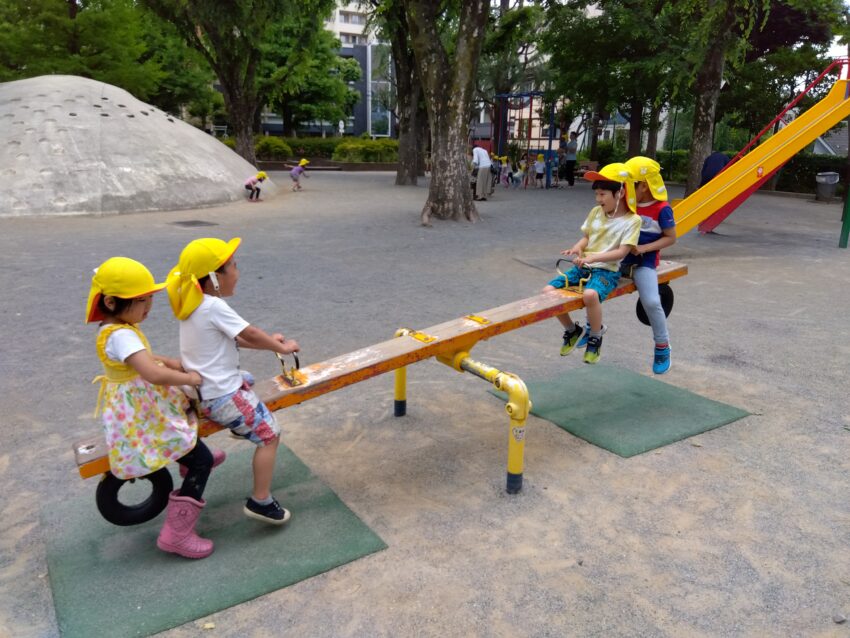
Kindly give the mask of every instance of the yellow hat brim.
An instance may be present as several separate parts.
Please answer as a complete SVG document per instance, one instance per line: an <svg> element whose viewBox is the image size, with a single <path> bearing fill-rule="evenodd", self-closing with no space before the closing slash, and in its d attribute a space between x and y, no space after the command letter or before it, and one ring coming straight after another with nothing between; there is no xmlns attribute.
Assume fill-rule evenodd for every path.
<svg viewBox="0 0 850 638"><path fill-rule="evenodd" d="M105 292L98 286L93 284L90 290L87 302L86 311L86 323L102 321L106 318L98 307L98 302ZM130 297L120 297L126 299L134 299L158 292L166 288L167 282L161 283L155 283L152 287Z"/></svg>

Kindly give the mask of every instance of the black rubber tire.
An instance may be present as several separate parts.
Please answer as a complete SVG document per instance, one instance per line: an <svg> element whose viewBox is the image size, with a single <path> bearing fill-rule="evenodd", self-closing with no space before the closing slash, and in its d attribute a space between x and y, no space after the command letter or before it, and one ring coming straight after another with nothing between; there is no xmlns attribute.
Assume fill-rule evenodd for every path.
<svg viewBox="0 0 850 638"><path fill-rule="evenodd" d="M168 504L169 495L173 489L173 481L170 472L165 467L151 474L137 479L122 480L116 477L110 472L106 473L98 485L96 493L96 502L98 510L107 521L119 526L128 526L140 524L151 520L160 514ZM151 494L142 502L131 505L122 503L118 497L121 487L129 481L149 481L151 485Z"/></svg>
<svg viewBox="0 0 850 638"><path fill-rule="evenodd" d="M671 287L667 283L659 284L659 291L662 307L666 316L669 316L672 310L674 303L674 295ZM651 325L648 317L639 299L637 300L636 307L636 313L640 322L647 326Z"/></svg>

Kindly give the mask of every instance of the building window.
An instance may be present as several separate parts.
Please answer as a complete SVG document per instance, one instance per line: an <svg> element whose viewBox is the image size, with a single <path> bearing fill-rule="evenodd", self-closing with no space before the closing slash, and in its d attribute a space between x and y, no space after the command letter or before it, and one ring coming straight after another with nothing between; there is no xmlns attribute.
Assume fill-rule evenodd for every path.
<svg viewBox="0 0 850 638"><path fill-rule="evenodd" d="M340 11L340 16L341 22L351 24L366 24L366 16L363 14L344 11Z"/></svg>
<svg viewBox="0 0 850 638"><path fill-rule="evenodd" d="M339 34L340 40L343 45L353 45L364 44L365 40L363 36L357 34L341 33Z"/></svg>

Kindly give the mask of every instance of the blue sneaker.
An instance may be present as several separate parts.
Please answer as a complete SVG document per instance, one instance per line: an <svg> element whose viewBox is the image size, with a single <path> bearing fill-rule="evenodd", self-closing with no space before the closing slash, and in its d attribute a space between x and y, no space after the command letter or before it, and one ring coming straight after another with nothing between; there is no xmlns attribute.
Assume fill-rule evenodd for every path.
<svg viewBox="0 0 850 638"><path fill-rule="evenodd" d="M666 373L670 369L671 363L671 350L669 346L662 348L655 348L654 351L653 372L658 375Z"/></svg>
<svg viewBox="0 0 850 638"><path fill-rule="evenodd" d="M590 324L586 323L584 328L584 332L579 340L576 345L577 348L581 348L586 346L587 342L591 329ZM608 328L603 323L600 335L604 335Z"/></svg>

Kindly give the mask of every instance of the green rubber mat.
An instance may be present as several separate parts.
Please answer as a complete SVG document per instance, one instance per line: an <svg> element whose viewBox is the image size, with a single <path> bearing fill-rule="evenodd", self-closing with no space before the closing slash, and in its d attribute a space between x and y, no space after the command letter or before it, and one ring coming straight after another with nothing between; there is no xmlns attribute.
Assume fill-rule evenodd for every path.
<svg viewBox="0 0 850 638"><path fill-rule="evenodd" d="M727 424L747 416L748 412L667 384L652 378L602 364L581 365L552 380L526 381L533 405L532 413L586 441L623 457L631 457ZM502 393L491 391L498 396L505 397Z"/></svg>
<svg viewBox="0 0 850 638"><path fill-rule="evenodd" d="M47 542L47 563L58 623L63 636L148 636L269 593L386 548L384 542L373 532L287 448L280 445L273 494L292 514L291 520L280 528L246 518L241 509L251 489L252 445L229 456L224 464L213 470L205 494L208 503L198 523L198 533L215 541L215 552L207 559L191 560L157 550L155 543L165 513L145 524L120 528L103 520L95 508L95 478L80 486L85 495L47 508L43 512ZM175 463L171 465L176 487L180 485Z"/></svg>

